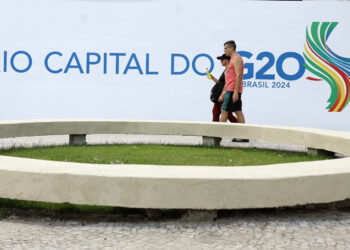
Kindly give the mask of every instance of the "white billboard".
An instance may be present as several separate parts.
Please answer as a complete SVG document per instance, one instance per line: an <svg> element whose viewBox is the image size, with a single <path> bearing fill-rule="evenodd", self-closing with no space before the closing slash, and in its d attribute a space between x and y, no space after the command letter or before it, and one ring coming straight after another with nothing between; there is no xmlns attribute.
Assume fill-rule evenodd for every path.
<svg viewBox="0 0 350 250"><path fill-rule="evenodd" d="M210 121L212 105L209 95L213 82L205 77L205 69L210 68L214 76L219 77L223 69L216 57L223 53L223 43L228 40L235 40L238 52L242 55L245 65L243 101L243 110L247 123L311 127L350 131L349 87L350 53L350 32L350 2L273 2L220 0L216 1L199 0L149 1L9 0L0 0L0 120L36 119L41 118L91 118Z"/></svg>

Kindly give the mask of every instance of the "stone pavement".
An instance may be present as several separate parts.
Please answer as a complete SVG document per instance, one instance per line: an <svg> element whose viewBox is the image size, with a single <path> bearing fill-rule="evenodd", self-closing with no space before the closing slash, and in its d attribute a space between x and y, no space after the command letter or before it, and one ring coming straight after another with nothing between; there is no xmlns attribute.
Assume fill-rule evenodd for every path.
<svg viewBox="0 0 350 250"><path fill-rule="evenodd" d="M141 219L131 222L85 222L81 220L70 220L66 221L54 220L49 218L31 219L16 217L0 220L0 249L293 249L350 249L350 211L339 211L327 209L320 210L303 210L290 209L286 210L260 210L236 211L233 216L219 219L213 222L204 222L174 220L152 221Z"/></svg>

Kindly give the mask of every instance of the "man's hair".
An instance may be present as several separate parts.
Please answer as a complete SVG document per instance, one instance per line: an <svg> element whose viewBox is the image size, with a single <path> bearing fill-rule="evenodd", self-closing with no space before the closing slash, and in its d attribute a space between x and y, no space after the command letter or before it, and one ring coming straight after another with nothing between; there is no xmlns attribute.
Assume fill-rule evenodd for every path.
<svg viewBox="0 0 350 250"><path fill-rule="evenodd" d="M236 45L235 41L231 40L228 41L223 44L226 45L229 47L234 48L235 51L236 49Z"/></svg>

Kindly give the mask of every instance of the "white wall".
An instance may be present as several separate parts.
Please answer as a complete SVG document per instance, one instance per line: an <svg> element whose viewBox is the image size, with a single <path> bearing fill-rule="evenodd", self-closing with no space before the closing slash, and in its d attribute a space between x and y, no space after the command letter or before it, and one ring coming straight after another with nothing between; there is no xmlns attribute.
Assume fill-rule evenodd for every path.
<svg viewBox="0 0 350 250"><path fill-rule="evenodd" d="M218 77L223 69L215 56L223 54L223 42L232 39L236 41L239 51L248 51L254 55L249 59L244 58L245 64L254 63L255 73L267 63L269 59L256 60L259 53L270 52L275 59L274 65L265 73L275 75L275 80L263 80L252 77L251 82L266 81L269 88L245 87L243 97L243 109L248 123L313 127L350 131L350 107L346 107L342 112L327 112L327 101L331 93L329 85L324 81L315 82L306 80L307 76L316 77L307 70L298 80L286 81L276 73L276 61L284 52L294 52L302 56L306 39L306 28L316 21L335 21L340 22L330 36L327 45L340 56L350 57L349 37L350 17L350 4L345 2L284 2L236 1L222 0L213 2L205 0L143 1L72 1L50 0L3 0L0 4L0 120L43 118L103 118L169 120L193 120L210 121L212 104L208 98L213 82L195 73L191 65L186 73L178 75L171 74L171 54L184 54L191 62L196 55L207 54L214 60L213 74ZM71 68L65 73L50 73L45 66L45 57L54 50L63 54L49 56L48 65L52 70L65 69L73 52L77 54L83 73L77 68ZM281 66L286 74L295 74L299 67L296 60L288 58ZM89 75L86 68L88 52L100 54L102 62L91 66ZM197 60L196 67L200 73L210 66L210 60L203 55ZM18 73L11 66L11 57L17 70L24 70L28 65L28 58L21 52L13 56L18 51L25 51L32 58L32 65L26 72ZM185 59L176 56L173 69L180 72L185 66ZM129 70L123 74L133 53L137 57L142 73L136 68L136 60L132 58ZM289 88L272 88L273 82L289 82ZM116 75L116 57L109 53L125 53L119 59L119 73ZM106 53L107 62L104 68L104 53ZM96 55L91 55L91 62L97 59ZM146 67L148 53L148 75Z"/></svg>

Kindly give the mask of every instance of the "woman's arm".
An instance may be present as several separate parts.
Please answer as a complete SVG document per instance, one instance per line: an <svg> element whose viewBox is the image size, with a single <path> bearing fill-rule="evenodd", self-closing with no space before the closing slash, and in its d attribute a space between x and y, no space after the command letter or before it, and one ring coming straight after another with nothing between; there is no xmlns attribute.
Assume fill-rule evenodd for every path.
<svg viewBox="0 0 350 250"><path fill-rule="evenodd" d="M215 78L211 73L210 76L211 74L211 79L216 83L220 82L219 81L219 80Z"/></svg>

